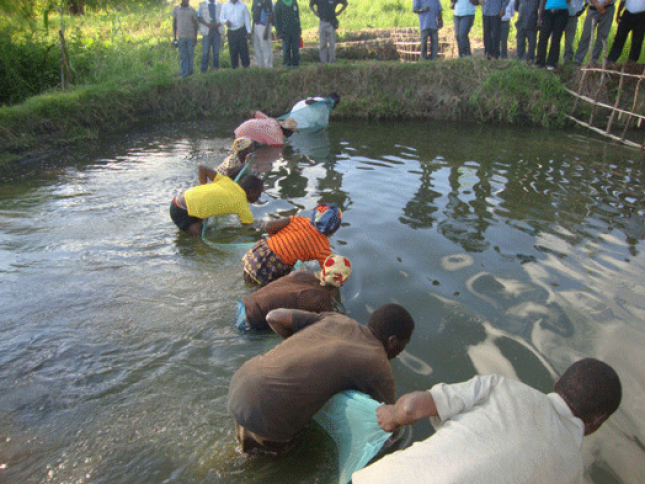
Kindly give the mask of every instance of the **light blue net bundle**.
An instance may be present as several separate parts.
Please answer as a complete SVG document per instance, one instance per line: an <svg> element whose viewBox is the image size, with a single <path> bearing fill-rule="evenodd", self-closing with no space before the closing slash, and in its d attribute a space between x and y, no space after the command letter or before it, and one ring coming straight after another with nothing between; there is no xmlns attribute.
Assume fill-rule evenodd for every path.
<svg viewBox="0 0 645 484"><path fill-rule="evenodd" d="M329 123L329 118L333 105L333 99L327 98L304 106L279 117L276 119L281 120L289 117L294 118L297 122L298 132L311 132L326 128Z"/></svg>
<svg viewBox="0 0 645 484"><path fill-rule="evenodd" d="M333 397L319 410L314 419L329 435L336 444L338 456L338 467L339 473L338 484L347 484L351 479L352 473L363 468L373 458L378 454L387 440L392 434L384 431L378 426L376 408L382 404L360 392L349 390L337 394Z"/></svg>

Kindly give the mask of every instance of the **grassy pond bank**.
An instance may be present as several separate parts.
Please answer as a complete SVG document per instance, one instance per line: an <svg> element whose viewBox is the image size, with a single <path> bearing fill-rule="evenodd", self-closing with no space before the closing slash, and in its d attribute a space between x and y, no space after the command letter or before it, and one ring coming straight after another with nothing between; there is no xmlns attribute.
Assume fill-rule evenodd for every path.
<svg viewBox="0 0 645 484"><path fill-rule="evenodd" d="M33 97L18 105L0 108L0 164L32 156L35 150L77 143L140 126L175 120L245 118L257 109L275 117L284 113L298 100L304 97L337 91L343 100L332 114L332 119L428 119L477 123L523 124L551 128L564 126L571 100L564 90L564 84L558 75L513 61L492 62L481 59L455 59L431 63L401 63L393 61L364 61L352 64L330 65L311 64L296 70L224 69L183 79L161 76L75 88L69 91L48 93Z"/></svg>

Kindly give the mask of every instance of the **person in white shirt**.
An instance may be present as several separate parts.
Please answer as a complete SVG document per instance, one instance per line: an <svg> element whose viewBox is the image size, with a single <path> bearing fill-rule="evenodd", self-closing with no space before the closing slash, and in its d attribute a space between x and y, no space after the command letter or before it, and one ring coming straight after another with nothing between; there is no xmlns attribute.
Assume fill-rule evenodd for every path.
<svg viewBox="0 0 645 484"><path fill-rule="evenodd" d="M377 408L378 423L384 431L391 432L429 416L437 431L434 435L405 449L388 455L352 475L352 484L459 484L468 483L489 484L582 484L584 468L581 447L583 436L596 431L619 406L622 394L620 378L609 365L592 358L585 358L571 365L555 383L554 392L546 395L520 382L497 375L477 376L466 382L454 384L437 384L426 392L415 392L404 395L393 405L383 405Z"/></svg>
<svg viewBox="0 0 645 484"><path fill-rule="evenodd" d="M632 32L632 40L628 60L634 62L638 62L641 52L645 31L645 0L621 0L617 10L616 17L617 28L613 44L607 59L610 62L616 62L621 55L625 42L630 31ZM621 16L621 14L624 8L624 12Z"/></svg>
<svg viewBox="0 0 645 484"><path fill-rule="evenodd" d="M229 0L222 5L219 22L228 28L227 35L231 63L231 67L234 69L238 67L240 60L244 68L248 68L250 64L248 42L251 32L250 14L245 4L240 0Z"/></svg>

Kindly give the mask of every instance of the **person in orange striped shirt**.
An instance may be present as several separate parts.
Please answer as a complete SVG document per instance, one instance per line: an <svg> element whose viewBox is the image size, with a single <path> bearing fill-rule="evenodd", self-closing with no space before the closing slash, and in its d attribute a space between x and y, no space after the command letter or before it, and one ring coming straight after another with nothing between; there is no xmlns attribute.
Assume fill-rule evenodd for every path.
<svg viewBox="0 0 645 484"><path fill-rule="evenodd" d="M298 260L305 262L311 260L317 260L322 268L326 258L331 254L331 247L328 237L335 233L340 226L342 214L339 208L334 204L323 203L316 206L310 219L298 215L271 221L266 226L269 238L258 241L243 257L244 277L247 282L264 286L270 282L289 273Z"/></svg>

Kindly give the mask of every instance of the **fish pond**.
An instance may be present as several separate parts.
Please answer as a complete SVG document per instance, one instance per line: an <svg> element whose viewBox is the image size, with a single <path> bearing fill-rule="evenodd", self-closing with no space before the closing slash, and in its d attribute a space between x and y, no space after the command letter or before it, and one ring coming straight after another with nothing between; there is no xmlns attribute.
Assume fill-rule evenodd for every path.
<svg viewBox="0 0 645 484"><path fill-rule="evenodd" d="M281 340L274 334L243 335L232 325L237 300L255 290L242 281L241 249L228 243L258 239L262 234L227 220L213 236L219 247L178 232L168 215L169 202L178 193L196 184L198 164L218 165L229 152L235 123L200 122L157 126L43 156L41 161L18 166L0 177L0 483L53 483L182 483L333 483L337 476L334 444L320 429L312 425L291 455L280 460L243 456L236 451L233 423L225 407L230 378L243 362L274 347ZM642 153L575 132L411 122L383 123L333 122L325 132L294 135L283 149L263 152L254 159L254 169L265 181L266 191L252 209L258 220L309 212L319 202L335 202L343 211L343 225L331 239L333 251L351 259L354 273L340 291L340 309L363 324L379 305L397 301L415 317L416 329L406 351L392 362L398 394L494 372L519 380L548 393L557 377L571 362L588 355L613 364L623 381L622 406L599 431L583 439L587 481L599 484L638 484L645 481L645 164ZM412 426L401 446L432 435L428 421Z"/></svg>

